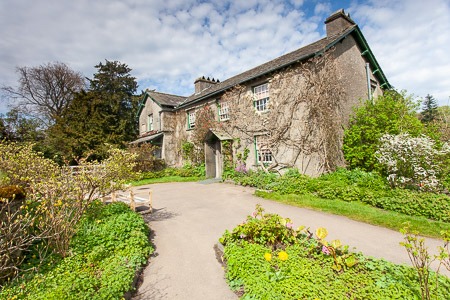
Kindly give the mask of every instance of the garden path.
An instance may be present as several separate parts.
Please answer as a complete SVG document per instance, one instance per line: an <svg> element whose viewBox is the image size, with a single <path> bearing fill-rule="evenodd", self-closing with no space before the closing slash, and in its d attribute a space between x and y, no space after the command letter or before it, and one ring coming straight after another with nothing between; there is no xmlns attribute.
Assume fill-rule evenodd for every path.
<svg viewBox="0 0 450 300"><path fill-rule="evenodd" d="M225 300L238 298L230 290L224 279L224 271L216 259L213 247L225 229L231 229L245 220L247 215L252 213L257 203L261 204L267 212L279 214L292 220L295 228L301 225L309 226L314 232L317 227L326 227L329 233L327 240L340 239L343 244L350 245L356 251L360 251L367 255L384 259L397 263L409 264L407 253L399 244L403 236L395 231L351 220L347 218L286 205L253 196L254 189L235 185L219 183L204 184L197 182L195 183L173 183L155 184L137 187L134 190L138 196L148 194L149 189L153 189L153 201L154 213L145 216L153 232L153 240L156 250L143 274L143 281L134 300L147 299L212 299ZM430 250L436 249L442 242L429 238L427 244Z"/></svg>

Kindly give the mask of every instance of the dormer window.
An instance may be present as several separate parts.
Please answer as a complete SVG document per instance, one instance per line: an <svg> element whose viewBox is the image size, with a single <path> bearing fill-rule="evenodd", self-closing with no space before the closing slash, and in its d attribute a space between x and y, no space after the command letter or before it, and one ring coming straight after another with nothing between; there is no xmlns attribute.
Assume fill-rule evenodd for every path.
<svg viewBox="0 0 450 300"><path fill-rule="evenodd" d="M195 126L196 117L195 110L191 110L187 112L187 119L188 129L193 129Z"/></svg>
<svg viewBox="0 0 450 300"><path fill-rule="evenodd" d="M267 83L260 85L253 88L254 100L254 106L258 112L264 112L268 110L269 98L269 90L268 83Z"/></svg>

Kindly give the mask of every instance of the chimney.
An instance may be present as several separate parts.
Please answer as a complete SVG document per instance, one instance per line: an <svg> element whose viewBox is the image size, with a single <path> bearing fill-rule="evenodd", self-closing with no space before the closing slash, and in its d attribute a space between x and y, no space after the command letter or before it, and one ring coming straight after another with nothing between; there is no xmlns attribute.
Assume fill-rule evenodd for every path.
<svg viewBox="0 0 450 300"><path fill-rule="evenodd" d="M351 26L356 24L350 17L350 15L345 13L343 9L340 9L329 16L326 20L326 22L325 20L327 37L333 36L339 33L340 33Z"/></svg>
<svg viewBox="0 0 450 300"><path fill-rule="evenodd" d="M208 76L207 80L204 76L197 78L194 83L195 87L195 94L199 94L200 93L204 90L219 82L219 80L216 81L213 77L212 81Z"/></svg>

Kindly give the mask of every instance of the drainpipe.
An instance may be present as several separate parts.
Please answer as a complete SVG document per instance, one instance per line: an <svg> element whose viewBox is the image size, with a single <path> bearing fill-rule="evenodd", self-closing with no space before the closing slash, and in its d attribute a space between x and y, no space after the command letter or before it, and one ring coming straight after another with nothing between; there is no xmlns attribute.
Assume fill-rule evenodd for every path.
<svg viewBox="0 0 450 300"><path fill-rule="evenodd" d="M368 99L372 101L373 104L373 99L371 90L370 73L370 64L368 63L366 63L366 73L367 85L368 95Z"/></svg>

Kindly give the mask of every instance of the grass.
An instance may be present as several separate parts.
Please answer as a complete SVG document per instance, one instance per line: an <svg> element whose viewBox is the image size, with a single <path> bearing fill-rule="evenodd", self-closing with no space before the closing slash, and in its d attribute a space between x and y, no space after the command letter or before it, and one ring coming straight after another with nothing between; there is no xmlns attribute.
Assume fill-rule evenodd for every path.
<svg viewBox="0 0 450 300"><path fill-rule="evenodd" d="M190 177L172 176L165 176L167 177L153 178L145 179L129 182L133 186L139 186L149 184L159 183L180 182L193 182L198 181L204 179L204 177L200 177L194 176Z"/></svg>
<svg viewBox="0 0 450 300"><path fill-rule="evenodd" d="M408 216L403 214L380 209L358 202L347 202L340 200L328 200L311 195L281 195L277 193L273 193L262 191L255 191L256 196L299 207L309 208L314 210L326 212L347 217L354 220L388 228L398 231L405 226L406 222L410 223L410 229L418 231L421 235L430 237L441 238L441 231L446 230L450 230L450 224L443 222L429 220L423 217Z"/></svg>

